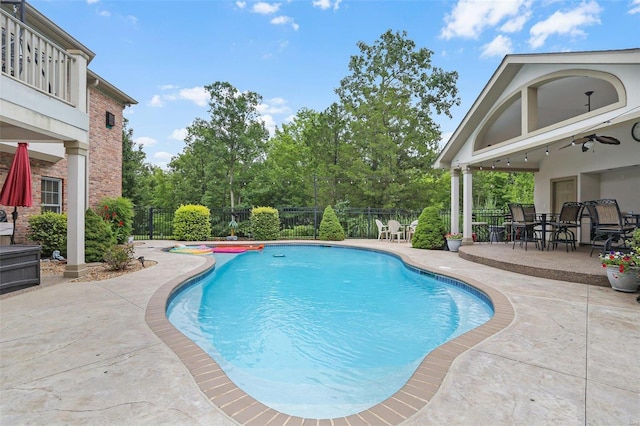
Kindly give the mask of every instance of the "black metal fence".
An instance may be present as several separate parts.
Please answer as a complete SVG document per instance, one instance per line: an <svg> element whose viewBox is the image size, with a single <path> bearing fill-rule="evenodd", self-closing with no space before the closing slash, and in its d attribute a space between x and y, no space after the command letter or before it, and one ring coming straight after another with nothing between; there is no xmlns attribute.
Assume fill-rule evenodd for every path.
<svg viewBox="0 0 640 426"><path fill-rule="evenodd" d="M415 211L402 209L354 208L336 209L336 213L347 237L360 239L377 238L378 232L375 220L379 219L386 224L391 218L407 224L417 219L422 211ZM316 239L323 213L323 209L310 207L285 207L278 208L281 224L280 239ZM174 211L165 209L153 208L135 208L133 228L134 240L173 239L172 226ZM232 214L239 226L235 233L239 239L251 239L250 221L251 209L238 209L220 208L211 210L211 216L212 240L225 239L229 234ZM483 222L492 225L501 225L505 214L504 210L474 210L474 221ZM446 229L450 229L450 211L444 209L440 214Z"/></svg>

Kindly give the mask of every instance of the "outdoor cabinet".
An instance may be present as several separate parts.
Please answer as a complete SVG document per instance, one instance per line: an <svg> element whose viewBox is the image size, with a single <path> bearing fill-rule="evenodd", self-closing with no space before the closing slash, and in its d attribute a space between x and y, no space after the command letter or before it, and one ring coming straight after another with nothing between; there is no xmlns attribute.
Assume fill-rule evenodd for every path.
<svg viewBox="0 0 640 426"><path fill-rule="evenodd" d="M8 246L0 246L0 293L4 293L33 285L40 285L40 257L41 247L38 245L10 245Z"/></svg>

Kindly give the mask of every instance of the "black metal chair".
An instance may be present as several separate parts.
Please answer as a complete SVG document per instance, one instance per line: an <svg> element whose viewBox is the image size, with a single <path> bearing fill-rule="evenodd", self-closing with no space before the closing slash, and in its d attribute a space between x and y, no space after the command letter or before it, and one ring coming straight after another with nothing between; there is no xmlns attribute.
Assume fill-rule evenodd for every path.
<svg viewBox="0 0 640 426"><path fill-rule="evenodd" d="M626 239L631 235L635 228L635 226L626 223L621 214L617 201L614 199L601 199L592 201L585 202L585 205L588 209L592 223L593 236L592 237L592 245L590 257L596 247L601 247L603 253L611 250L614 243L622 240L621 248L626 248Z"/></svg>
<svg viewBox="0 0 640 426"><path fill-rule="evenodd" d="M520 246L523 242L527 252L527 242L535 242L536 248L538 247L539 238L536 237L535 232L536 232L535 227L541 224L535 220L530 220L535 218L535 209L533 213L531 213L529 205L525 211L525 206L519 203L510 203L508 206L510 210L512 221L510 222L511 232L511 237L513 241L513 248L515 248L518 232L520 237Z"/></svg>
<svg viewBox="0 0 640 426"><path fill-rule="evenodd" d="M547 251L552 245L555 250L557 247L558 243L564 243L567 252L569 251L569 247L571 247L572 251L576 250L576 242L577 240L575 231L580 225L579 220L583 205L578 202L565 202L562 207L557 221L553 221L548 223L552 228L551 238L547 247Z"/></svg>

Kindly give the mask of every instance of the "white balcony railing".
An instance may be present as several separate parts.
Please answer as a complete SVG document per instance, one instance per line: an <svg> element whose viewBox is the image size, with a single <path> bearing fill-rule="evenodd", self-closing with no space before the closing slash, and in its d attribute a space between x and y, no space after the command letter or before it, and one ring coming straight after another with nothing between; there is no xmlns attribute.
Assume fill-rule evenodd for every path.
<svg viewBox="0 0 640 426"><path fill-rule="evenodd" d="M68 103L72 102L70 84L71 66L74 59L65 50L4 11L0 10L2 62L2 74Z"/></svg>

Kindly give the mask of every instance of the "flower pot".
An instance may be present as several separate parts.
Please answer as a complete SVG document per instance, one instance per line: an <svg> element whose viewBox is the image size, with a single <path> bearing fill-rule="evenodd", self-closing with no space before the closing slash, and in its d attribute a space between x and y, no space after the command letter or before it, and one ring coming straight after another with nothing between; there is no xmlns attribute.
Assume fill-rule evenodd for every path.
<svg viewBox="0 0 640 426"><path fill-rule="evenodd" d="M613 265L607 265L606 270L608 279L612 288L617 291L628 292L632 293L637 291L638 287L637 272L635 269L629 269L624 272L620 272L619 266Z"/></svg>
<svg viewBox="0 0 640 426"><path fill-rule="evenodd" d="M462 242L462 240L456 239L448 239L447 242L447 244L449 251L454 252L458 252L458 250Z"/></svg>

